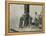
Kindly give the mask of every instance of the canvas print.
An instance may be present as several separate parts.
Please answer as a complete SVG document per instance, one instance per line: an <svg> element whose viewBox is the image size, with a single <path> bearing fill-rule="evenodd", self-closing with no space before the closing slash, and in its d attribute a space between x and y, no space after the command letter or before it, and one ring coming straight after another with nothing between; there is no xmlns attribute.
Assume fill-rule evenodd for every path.
<svg viewBox="0 0 46 36"><path fill-rule="evenodd" d="M26 4L10 4L10 25L9 29L10 27L10 32L41 32L42 30L42 6L38 5L34 5Z"/></svg>

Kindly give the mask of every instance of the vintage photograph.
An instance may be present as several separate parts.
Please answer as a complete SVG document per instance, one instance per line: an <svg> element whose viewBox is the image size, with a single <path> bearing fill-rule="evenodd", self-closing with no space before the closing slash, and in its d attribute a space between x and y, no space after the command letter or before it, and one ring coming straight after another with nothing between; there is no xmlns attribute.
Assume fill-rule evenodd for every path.
<svg viewBox="0 0 46 36"><path fill-rule="evenodd" d="M9 26L10 30L8 31L13 32L41 32L42 30L42 20L43 12L42 11L43 9L41 5L37 5L25 4L10 4L10 28Z"/></svg>

